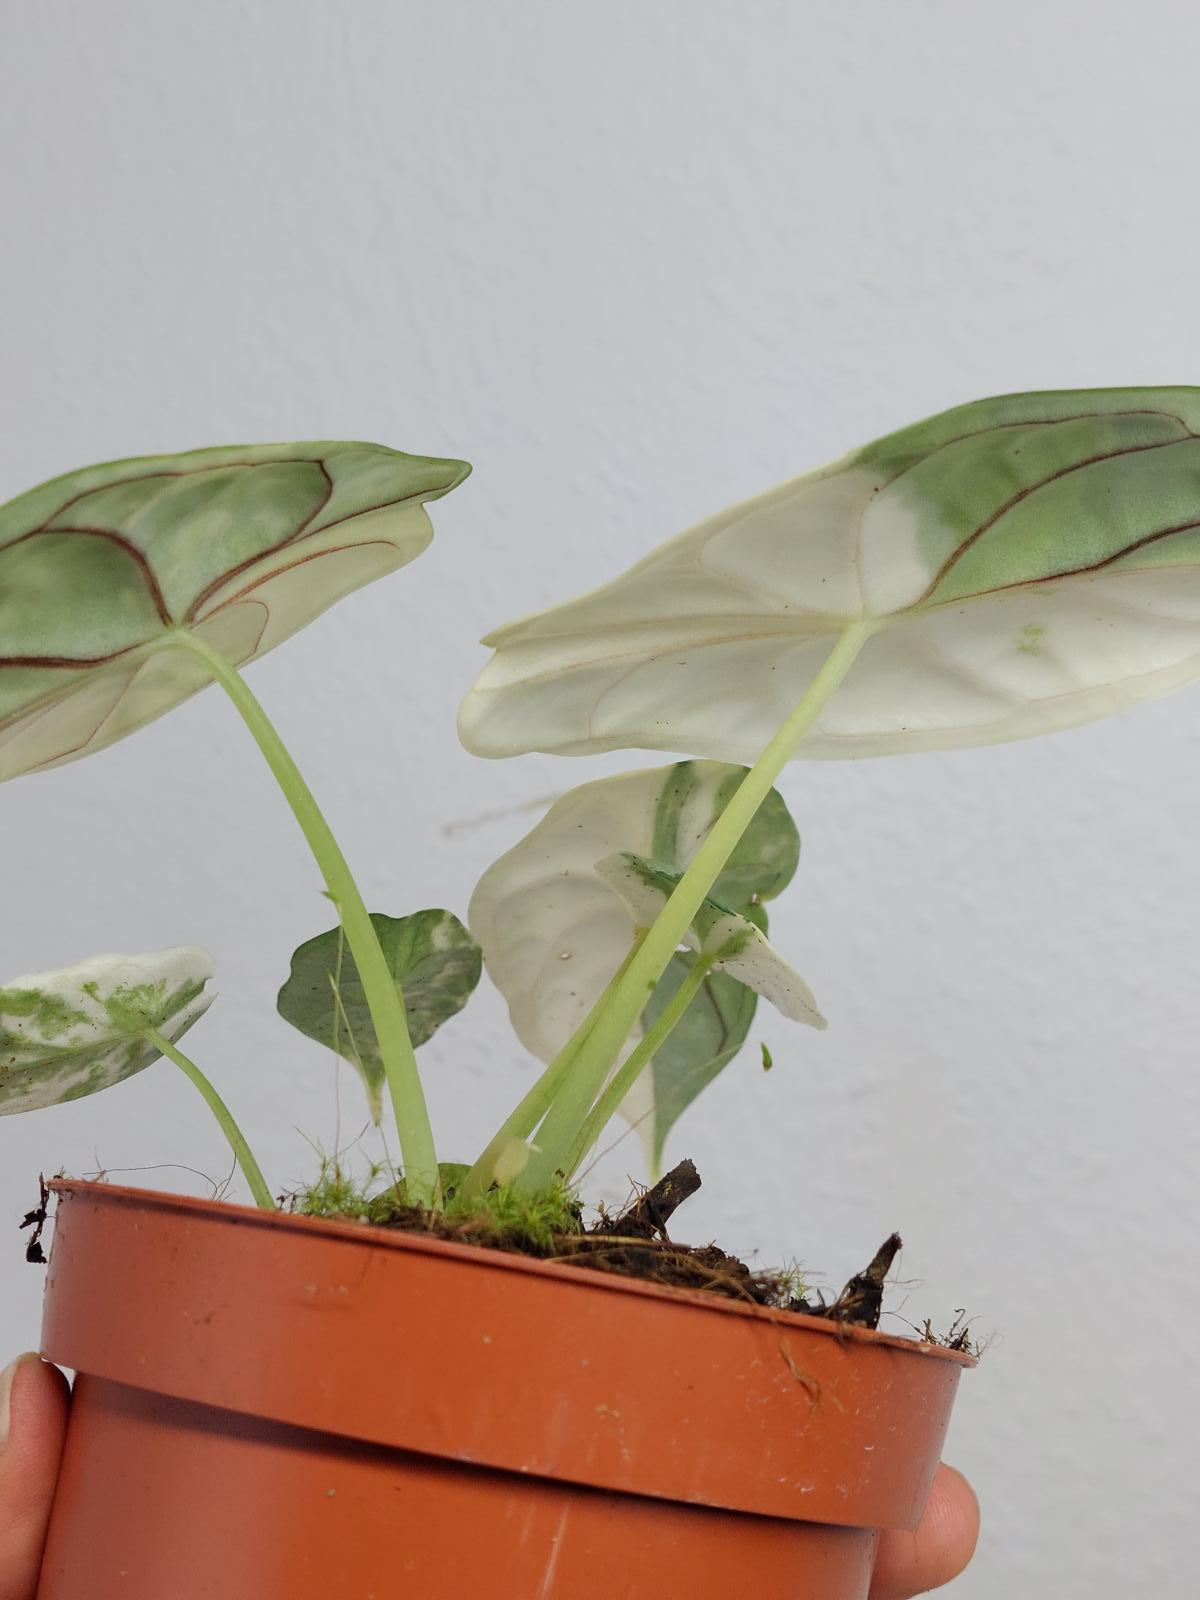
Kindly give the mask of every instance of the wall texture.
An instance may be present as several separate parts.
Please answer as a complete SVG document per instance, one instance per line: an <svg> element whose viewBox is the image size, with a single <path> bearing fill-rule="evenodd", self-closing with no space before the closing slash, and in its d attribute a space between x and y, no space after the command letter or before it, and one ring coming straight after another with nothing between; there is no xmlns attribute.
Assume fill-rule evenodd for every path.
<svg viewBox="0 0 1200 1600"><path fill-rule="evenodd" d="M119 6L1 1L0 498L86 460L235 440L344 435L472 458L477 476L437 512L438 540L415 568L352 599L253 671L254 686L276 714L381 909L464 904L478 872L527 825L529 804L602 768L539 758L485 765L456 747L452 718L487 626L601 580L697 517L922 414L986 393L1040 387L1197 380L1194 66L1200 21L1183 0L1146 11L1110 3L784 3L336 0L128 0ZM783 786L806 839L801 873L774 926L833 1021L821 1037L762 1020L777 1066L766 1078L748 1052L677 1130L707 1180L692 1228L839 1281L896 1225L908 1238L895 1314L944 1321L963 1305L993 1346L965 1388L949 1451L980 1487L987 1529L962 1600L1192 1595L1200 1404L1192 1361L1200 1088L1196 1071L1197 691L1053 740L962 754L792 768ZM111 949L200 941L219 955L222 997L192 1040L282 1183L300 1178L335 1127L335 1073L272 1015L292 945L328 923L313 870L230 708L214 693L94 760L0 789L0 968L6 976ZM227 1158L192 1090L164 1065L98 1100L0 1124L0 1343L15 1350L35 1341L40 1277L23 1266L12 1226L43 1170L106 1171L202 1191ZM427 1049L436 1117L452 1155L481 1139L531 1072L487 997ZM597 1172L598 1193L619 1194L639 1159L629 1140ZM358 1116L352 1084L343 1084L343 1130Z"/></svg>

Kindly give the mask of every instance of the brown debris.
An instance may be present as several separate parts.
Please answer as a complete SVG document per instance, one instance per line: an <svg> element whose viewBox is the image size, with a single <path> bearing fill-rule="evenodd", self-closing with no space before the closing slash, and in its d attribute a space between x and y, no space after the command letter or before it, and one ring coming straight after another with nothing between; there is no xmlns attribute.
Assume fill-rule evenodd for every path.
<svg viewBox="0 0 1200 1600"><path fill-rule="evenodd" d="M19 1226L19 1230L32 1228L33 1232L26 1245L25 1254L26 1261L31 1264L40 1265L46 1264L47 1259L41 1243L44 1229L48 1220L49 1190L43 1174L39 1176L39 1200L37 1206L25 1215Z"/></svg>

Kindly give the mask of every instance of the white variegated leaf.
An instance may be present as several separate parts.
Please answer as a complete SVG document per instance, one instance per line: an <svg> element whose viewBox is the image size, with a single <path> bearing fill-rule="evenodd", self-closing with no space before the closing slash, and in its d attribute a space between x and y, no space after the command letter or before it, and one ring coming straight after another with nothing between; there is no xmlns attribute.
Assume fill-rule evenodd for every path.
<svg viewBox="0 0 1200 1600"><path fill-rule="evenodd" d="M700 760L629 773L584 784L558 799L534 828L483 875L470 904L469 922L490 976L507 1001L516 1035L536 1057L549 1063L582 1022L630 949L639 918L596 870L596 863L622 849L681 869L688 864L744 775L743 769ZM622 1111L637 1127L655 1167L668 1130L699 1092L733 1058L744 1041L754 1015L755 993L731 978L715 972L626 1100ZM772 791L712 891L724 905L765 924L763 904L787 885L796 869L799 841L781 798ZM683 952L675 957L647 1006L629 1049L681 981L691 957Z"/></svg>
<svg viewBox="0 0 1200 1600"><path fill-rule="evenodd" d="M467 748L490 757L539 750L575 755L629 746L673 750L737 761L754 760L803 693L844 627L864 619L877 627L796 753L802 757L852 757L985 744L1035 735L1093 720L1188 683L1200 673L1200 388L1151 388L1033 393L979 401L890 435L829 466L727 510L665 544L608 586L493 633L494 654L462 708L460 727Z"/></svg>
<svg viewBox="0 0 1200 1600"><path fill-rule="evenodd" d="M214 971L212 959L202 948L179 947L142 955L104 954L63 969L18 977L0 989L0 1114L23 1112L87 1096L130 1077L159 1059L160 1051L142 1032L148 1026L173 1043L205 1012L215 996L205 988Z"/></svg>

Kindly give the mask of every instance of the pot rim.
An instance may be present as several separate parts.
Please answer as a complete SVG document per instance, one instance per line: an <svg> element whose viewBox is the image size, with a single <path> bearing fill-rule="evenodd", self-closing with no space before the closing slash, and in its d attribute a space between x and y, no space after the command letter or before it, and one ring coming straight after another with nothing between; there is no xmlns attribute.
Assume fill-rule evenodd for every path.
<svg viewBox="0 0 1200 1600"><path fill-rule="evenodd" d="M943 1359L966 1370L978 1366L978 1357L913 1336L888 1333L780 1309L744 1303L722 1296L594 1270L498 1249L435 1238L412 1231L391 1229L364 1222L304 1216L279 1210L269 1211L250 1205L108 1183L102 1179L72 1179L57 1177L47 1183L48 1190L57 1197L85 1198L101 1191L106 1202L212 1217L214 1213L228 1214L228 1220L236 1225L306 1233L314 1230L355 1243L432 1255L490 1269L571 1282L583 1287L675 1304L685 1303L718 1313L824 1335L846 1341L892 1348L910 1354Z"/></svg>

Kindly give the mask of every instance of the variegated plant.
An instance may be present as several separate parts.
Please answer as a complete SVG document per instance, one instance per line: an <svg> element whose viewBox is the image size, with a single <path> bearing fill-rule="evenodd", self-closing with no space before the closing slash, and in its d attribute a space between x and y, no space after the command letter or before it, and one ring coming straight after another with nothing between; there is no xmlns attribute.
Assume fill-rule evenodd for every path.
<svg viewBox="0 0 1200 1600"><path fill-rule="evenodd" d="M350 870L302 776L238 670L363 584L408 563L428 545L432 532L424 505L453 489L470 471L461 461L413 456L368 443L309 443L211 449L104 464L59 477L0 507L0 779L54 766L111 745L214 680L224 686L266 757L304 833L338 910L373 1016L379 1056L391 1091L400 1139L416 1196L437 1194L437 1163L402 998Z"/></svg>
<svg viewBox="0 0 1200 1600"><path fill-rule="evenodd" d="M861 756L983 744L1043 733L1094 719L1190 682L1200 668L1200 390L1178 388L1014 395L964 406L884 438L835 463L725 511L674 539L606 587L490 635L495 654L464 704L460 726L466 747L488 757L538 749L576 755L633 746L753 762L784 721L839 639L854 627L861 654L789 754L818 757Z"/></svg>
<svg viewBox="0 0 1200 1600"><path fill-rule="evenodd" d="M207 1010L214 997L206 988L214 970L210 955L196 948L178 948L144 956L100 955L63 970L19 976L0 989L0 1111L19 1112L78 1099L122 1081L150 1065L162 1052L156 1036L173 1043Z"/></svg>
<svg viewBox="0 0 1200 1600"><path fill-rule="evenodd" d="M492 633L495 652L461 709L460 733L469 750L490 757L537 750L576 755L638 746L755 764L699 848L659 917L568 1051L576 1093L597 1095L731 852L788 761L798 757L858 756L982 744L1048 732L1097 718L1188 683L1200 672L1200 390L1190 387L1016 394L962 406L880 440L827 467L723 512L669 542L602 589Z"/></svg>
<svg viewBox="0 0 1200 1600"><path fill-rule="evenodd" d="M150 721L212 681L212 652L236 668L265 653L348 593L417 557L433 535L423 504L452 490L468 472L461 462L410 456L375 445L320 442L204 450L117 462L67 474L0 506L0 780L68 761L102 748Z"/></svg>
<svg viewBox="0 0 1200 1600"><path fill-rule="evenodd" d="M467 1197L500 1182L531 1189L574 1174L617 1107L639 1123L655 1160L672 1121L745 1039L758 990L804 1021L822 1023L808 989L766 944L764 904L795 871L795 831L773 786L789 760L927 750L1025 737L1096 718L1187 683L1200 672L1200 389L1162 388L1014 395L959 408L895 434L682 533L607 587L492 634L495 653L461 709L463 742L480 755L655 748L703 758L582 786L483 876L471 907L472 929L521 1037L546 1068L470 1169L439 1165L412 1046L464 1003L480 971L477 944L447 911L372 918L314 799L238 669L362 583L409 561L430 538L423 505L462 481L464 465L355 443L251 447L116 463L63 477L0 508L0 778L54 765L111 744L214 679L224 686L267 758L320 866L341 926L301 946L279 1000L284 1016L358 1066L377 1116L386 1084L399 1133L406 1197L437 1206L447 1173ZM258 1199L271 1203L260 1174L213 1088L173 1042L202 999L168 987L154 1004L131 1008L117 957L20 982L0 994L0 1112L92 1092L166 1054L186 1070L222 1118Z"/></svg>

